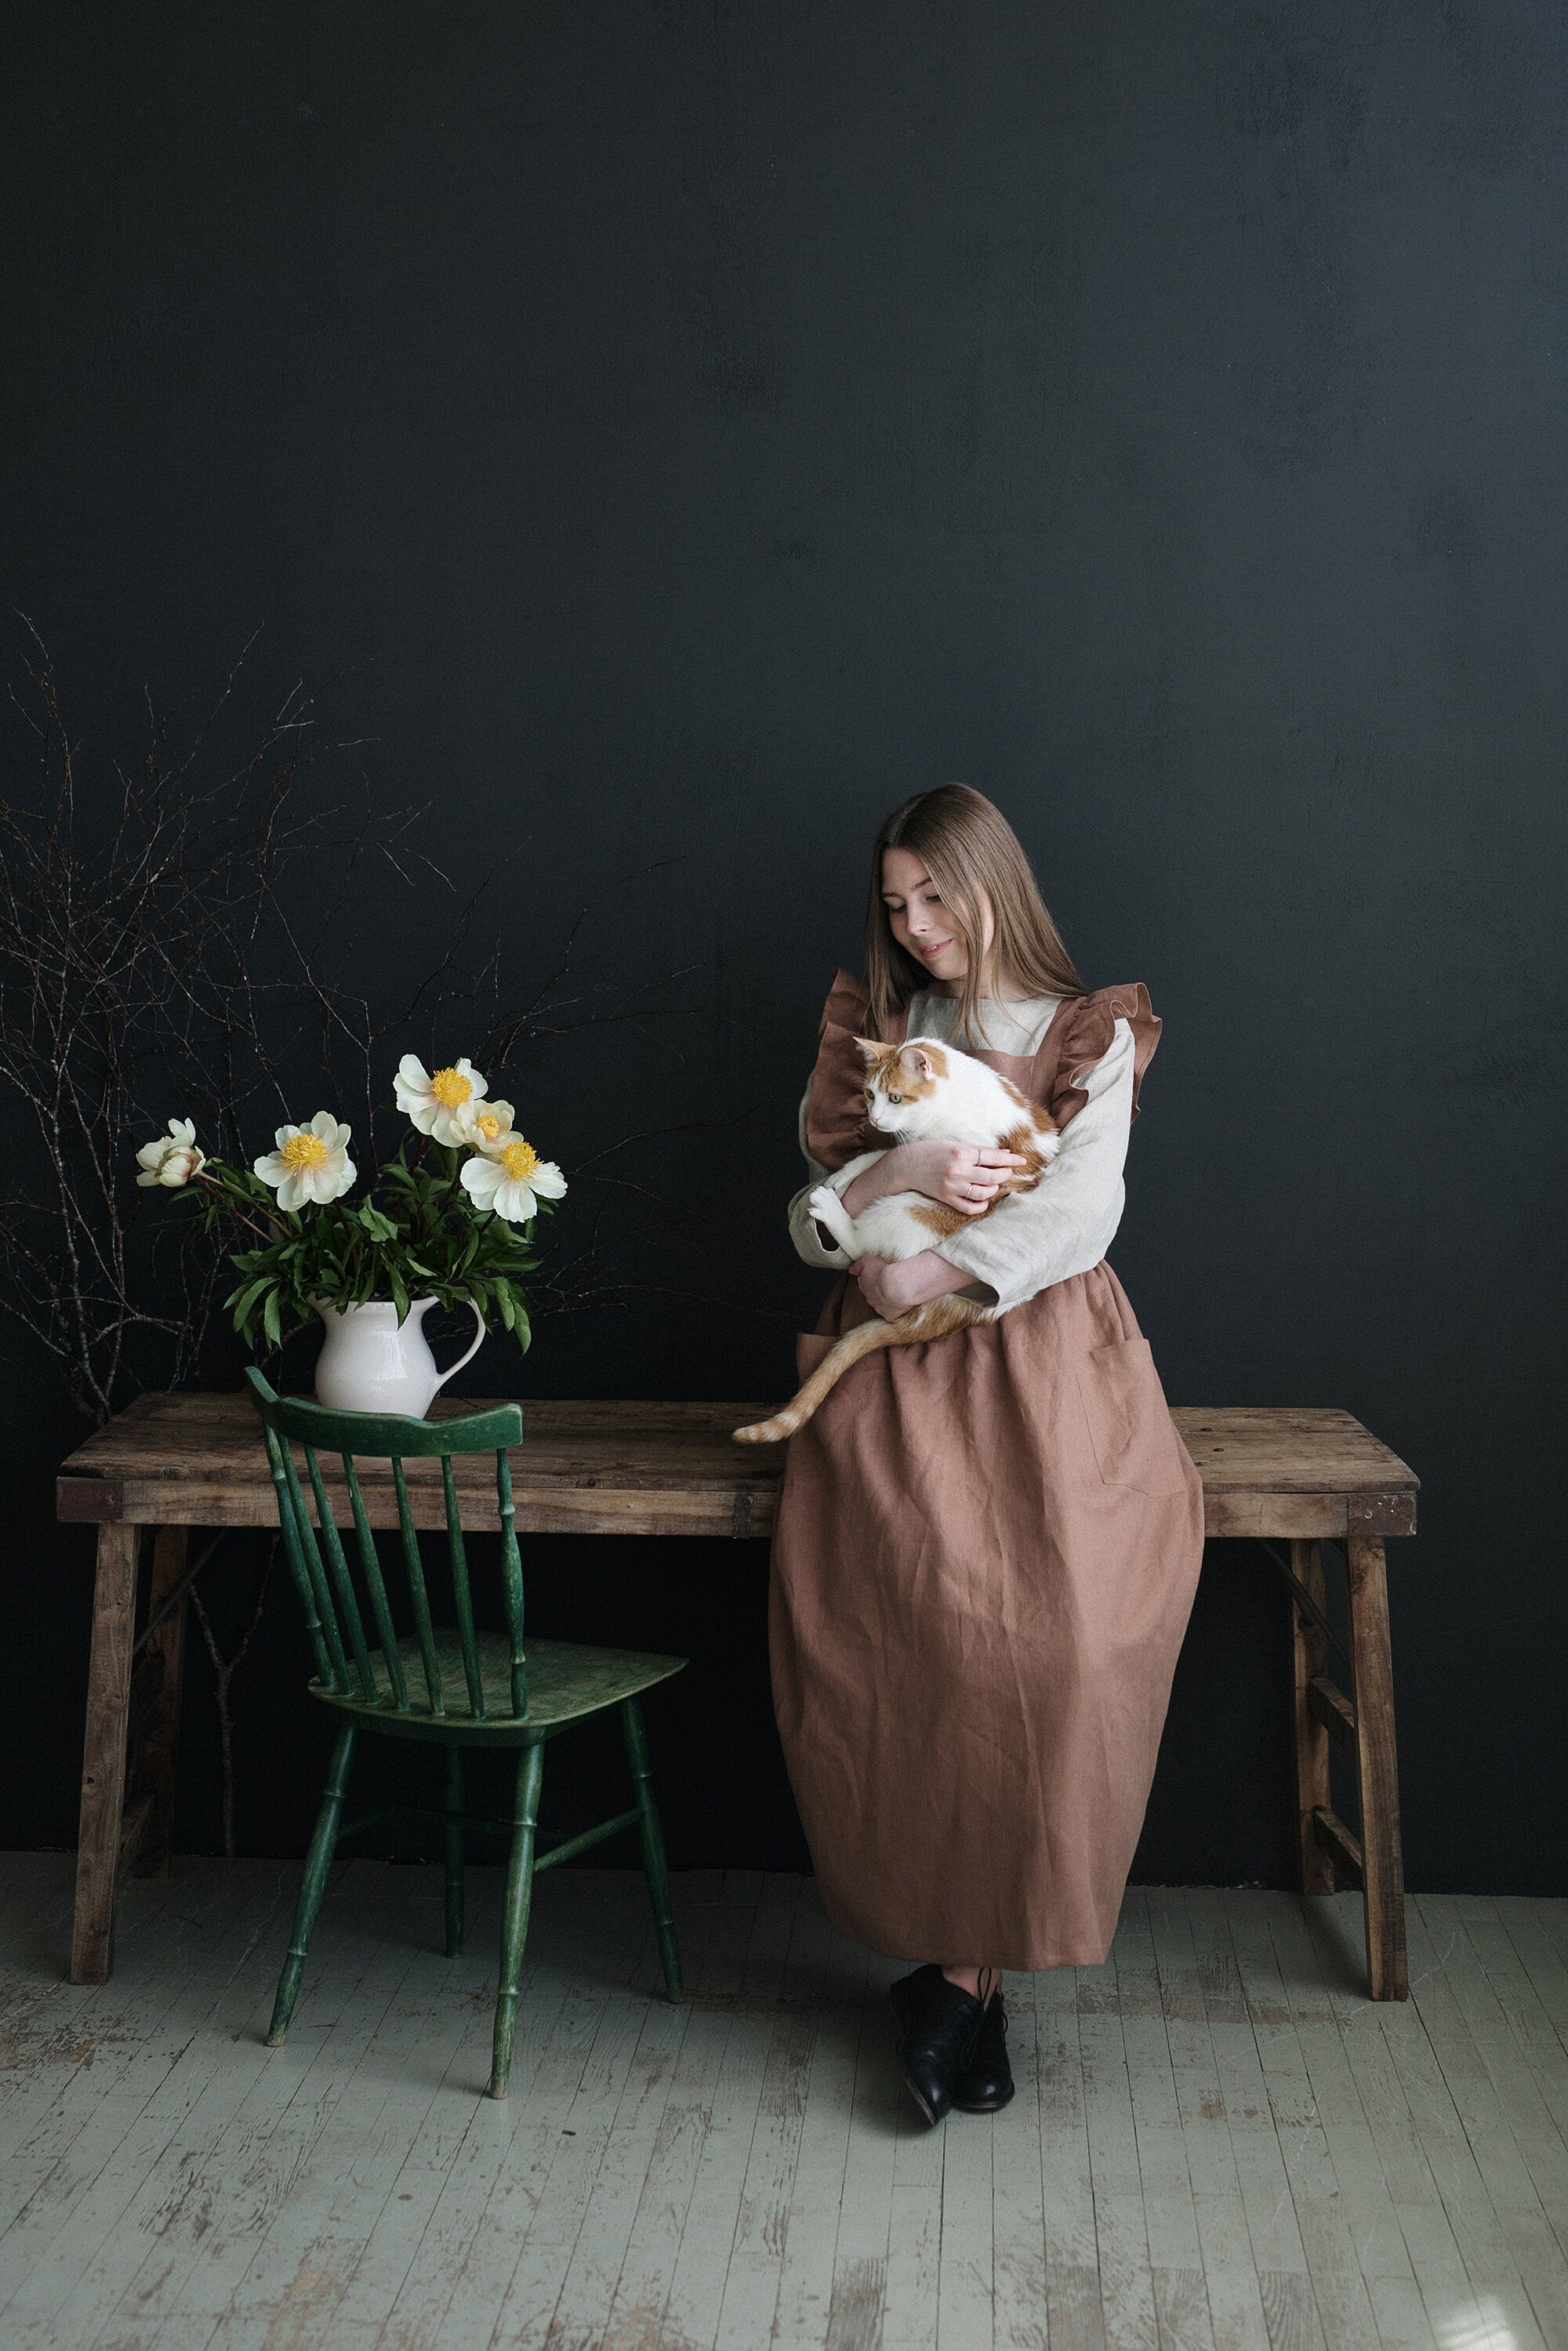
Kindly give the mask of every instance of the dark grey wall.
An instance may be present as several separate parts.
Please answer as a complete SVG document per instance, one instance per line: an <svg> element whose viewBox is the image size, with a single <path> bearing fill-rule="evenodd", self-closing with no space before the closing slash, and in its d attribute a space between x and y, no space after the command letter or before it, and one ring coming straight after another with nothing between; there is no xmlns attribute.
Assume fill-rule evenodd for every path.
<svg viewBox="0 0 1568 2351"><path fill-rule="evenodd" d="M1395 1551L1392 1598L1411 1877L1420 1886L1568 1890L1562 1796L1563 1576L1550 1461L1562 1416L1560 1233L1565 413L1562 388L1568 26L1550 0L1343 5L66 5L11 12L4 219L14 335L1 428L5 593L41 624L90 731L119 727L144 678L171 698L204 690L259 622L271 675L331 678L381 805L430 799L460 866L524 833L508 944L528 969L595 882L673 857L596 917L591 955L623 971L701 961L692 1019L595 1046L582 1065L636 1105L753 1115L651 1171L671 1203L646 1263L680 1297L544 1331L521 1382L531 1393L778 1394L819 1286L786 1252L794 1105L831 967L854 957L868 831L893 799L956 775L1008 810L1090 979L1146 978L1167 1028L1132 1151L1128 1217L1114 1252L1176 1400L1337 1403L1359 1414L1424 1474L1422 1537ZM767 1710L758 1548L540 1546L535 1617L690 1646L691 1728L661 1718L677 1858L789 1864L800 1850ZM1281 1601L1260 1558L1238 1547L1207 1568L1140 1865L1145 1876L1283 1880L1289 1866ZM15 1339L6 1361L7 1636L31 1651L1 1826L16 1843L69 1839L84 1659L86 1546L49 1529L47 1477L69 1429ZM238 1683L244 1842L297 1847L320 1750L280 1606ZM530 1119L564 1157L591 1149L618 1114L559 1055L525 1072ZM181 1834L214 1837L211 1699L195 1671ZM238 1612L249 1564L236 1560L214 1605ZM480 1386L516 1383L497 1351Z"/></svg>

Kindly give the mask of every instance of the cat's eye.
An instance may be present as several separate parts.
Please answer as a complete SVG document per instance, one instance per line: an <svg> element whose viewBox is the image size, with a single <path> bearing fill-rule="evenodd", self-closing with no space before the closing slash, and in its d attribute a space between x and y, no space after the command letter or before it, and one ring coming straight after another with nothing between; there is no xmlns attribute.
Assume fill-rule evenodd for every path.
<svg viewBox="0 0 1568 2351"><path fill-rule="evenodd" d="M890 1102L896 1104L902 1103L904 1098L901 1093L890 1092L887 1098Z"/></svg>

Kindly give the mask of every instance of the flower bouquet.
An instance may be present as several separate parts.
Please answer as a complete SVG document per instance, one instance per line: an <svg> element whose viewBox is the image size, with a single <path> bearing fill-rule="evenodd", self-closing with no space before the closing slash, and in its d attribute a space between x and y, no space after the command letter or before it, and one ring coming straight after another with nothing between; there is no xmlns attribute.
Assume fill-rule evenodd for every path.
<svg viewBox="0 0 1568 2351"><path fill-rule="evenodd" d="M317 1316L328 1330L316 1382L318 1400L337 1408L424 1414L439 1387L472 1356L493 1323L529 1344L529 1319L522 1279L538 1262L530 1249L535 1219L568 1188L558 1165L541 1159L516 1128L513 1105L488 1094L487 1082L465 1057L431 1074L412 1053L399 1063L395 1102L414 1129L357 1204L348 1200L359 1173L349 1154L351 1128L324 1110L304 1125L280 1125L272 1149L246 1169L204 1155L189 1120L171 1119L167 1134L137 1151L139 1186L180 1191L196 1205L206 1229L236 1228L251 1241L230 1251L238 1283L225 1302L242 1338L277 1344L290 1329ZM438 1374L420 1325L435 1305L470 1309L477 1333L467 1353Z"/></svg>

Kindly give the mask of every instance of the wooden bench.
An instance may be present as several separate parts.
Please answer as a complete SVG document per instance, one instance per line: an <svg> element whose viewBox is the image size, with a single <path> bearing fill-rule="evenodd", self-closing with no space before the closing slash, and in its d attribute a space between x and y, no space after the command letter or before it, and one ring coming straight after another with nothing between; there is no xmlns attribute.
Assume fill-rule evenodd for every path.
<svg viewBox="0 0 1568 2351"><path fill-rule="evenodd" d="M1185 1407L1173 1416L1203 1479L1207 1535L1260 1541L1291 1587L1301 1880L1306 1894L1332 1893L1341 1868L1363 1886L1371 1997L1407 1996L1401 1844L1384 1540L1415 1532L1417 1479L1348 1413L1325 1410ZM103 1981L111 1969L115 1892L122 1865L149 1876L167 1871L183 1645L190 1531L275 1524L274 1498L256 1420L240 1395L148 1394L78 1448L62 1466L57 1491L59 1519L99 1527L71 1968L74 1981ZM518 1531L760 1538L770 1530L784 1449L736 1447L728 1431L769 1409L751 1403L527 1402L526 1436L512 1467ZM1347 1590L1346 1687L1329 1672L1329 1650L1341 1647L1325 1614L1325 1543L1343 1548ZM496 1526L494 1482L458 1468L463 1526L479 1531ZM1354 1756L1360 1823L1347 1825L1331 1802L1330 1740ZM396 1524L391 1480L365 1486L372 1524ZM421 1523L442 1524L439 1489L424 1496L410 1475ZM139 1570L144 1545L151 1559L139 1632ZM476 1400L440 1400L438 1413L477 1409Z"/></svg>

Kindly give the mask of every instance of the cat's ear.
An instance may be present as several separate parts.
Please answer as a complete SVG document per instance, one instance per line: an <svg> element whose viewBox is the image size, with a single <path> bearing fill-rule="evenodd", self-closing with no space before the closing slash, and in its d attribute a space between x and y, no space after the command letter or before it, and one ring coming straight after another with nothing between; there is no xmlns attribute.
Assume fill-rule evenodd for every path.
<svg viewBox="0 0 1568 2351"><path fill-rule="evenodd" d="M863 1037L856 1036L854 1042L862 1058L868 1065L879 1060L886 1049L882 1043Z"/></svg>
<svg viewBox="0 0 1568 2351"><path fill-rule="evenodd" d="M915 1077L921 1080L928 1080L935 1074L935 1068L930 1057L922 1048L915 1046L907 1050L901 1058Z"/></svg>

